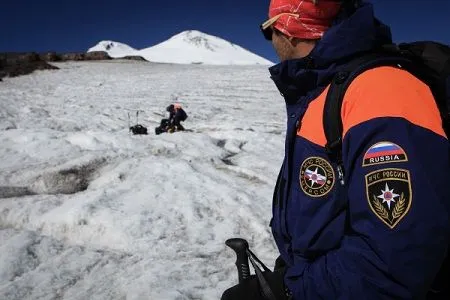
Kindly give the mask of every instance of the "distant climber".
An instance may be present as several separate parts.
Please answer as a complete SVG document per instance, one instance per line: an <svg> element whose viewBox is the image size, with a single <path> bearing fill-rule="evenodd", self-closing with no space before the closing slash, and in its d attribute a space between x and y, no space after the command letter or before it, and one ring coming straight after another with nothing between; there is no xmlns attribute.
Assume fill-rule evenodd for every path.
<svg viewBox="0 0 450 300"><path fill-rule="evenodd" d="M160 134L164 132L172 133L178 131L183 131L186 129L179 123L186 120L188 116L184 110L179 103L171 104L165 109L169 113L169 119L162 119L159 127L155 128L155 134Z"/></svg>

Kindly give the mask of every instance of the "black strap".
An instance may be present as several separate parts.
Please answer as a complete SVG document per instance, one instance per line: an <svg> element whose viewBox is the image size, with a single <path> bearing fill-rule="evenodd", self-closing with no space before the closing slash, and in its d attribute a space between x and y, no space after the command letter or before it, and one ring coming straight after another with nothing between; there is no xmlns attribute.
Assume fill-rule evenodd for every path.
<svg viewBox="0 0 450 300"><path fill-rule="evenodd" d="M447 84L450 84L450 60L448 60L445 64L443 68L443 74L449 74L449 78L447 80L443 79L443 82L440 82L441 87L439 90L439 95L435 95L436 99L438 99L438 101L437 102L441 112L441 116L443 121L443 127L446 134L449 139L450 137L450 95L447 90L448 89ZM449 83L446 82L448 81Z"/></svg>
<svg viewBox="0 0 450 300"><path fill-rule="evenodd" d="M447 256L442 265L433 282L429 291L426 299L435 300L439 300L450 299L450 289L448 285L448 280L450 273L450 258L448 250L447 252Z"/></svg>
<svg viewBox="0 0 450 300"><path fill-rule="evenodd" d="M250 261L252 263L253 267L255 270L256 275L261 288L261 292L262 292L265 299L268 300L277 300L277 299L272 290L269 284L265 278L261 270L256 263L257 262L262 266L265 272L271 272L271 270L266 267L257 257L250 249L247 249L247 253Z"/></svg>
<svg viewBox="0 0 450 300"><path fill-rule="evenodd" d="M346 64L346 67L335 75L331 83L325 102L323 116L323 126L327 142L325 147L331 161L335 163L342 168L342 147L343 129L341 111L343 100L347 89L355 78L367 70L382 66L394 66L403 67L411 64L411 61L398 55L389 54L389 57L386 52L376 52L362 55ZM343 185L343 177L341 181Z"/></svg>
<svg viewBox="0 0 450 300"><path fill-rule="evenodd" d="M280 202L280 181L282 180L283 164L281 168L280 169L275 186L273 194L272 206L272 210L274 210L274 207L278 205Z"/></svg>

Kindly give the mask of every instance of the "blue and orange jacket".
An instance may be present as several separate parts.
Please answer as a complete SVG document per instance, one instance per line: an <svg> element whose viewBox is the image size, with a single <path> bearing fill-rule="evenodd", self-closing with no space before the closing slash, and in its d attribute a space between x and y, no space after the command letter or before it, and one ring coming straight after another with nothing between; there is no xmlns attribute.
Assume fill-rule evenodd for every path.
<svg viewBox="0 0 450 300"><path fill-rule="evenodd" d="M390 29L383 24L375 21L372 4L365 4L350 17L339 21L328 31L309 56L302 59L285 61L270 68L271 77L287 102L287 129L284 159L274 193L272 231L281 256L287 264L285 283L295 299L420 299L425 297L446 255L450 234L449 214L450 210L450 149L448 140L442 128L440 116L429 88L409 73L398 68L380 67L364 72L353 81L346 93L341 111L344 129L343 146L345 185L340 184L335 164L330 162L324 147L326 142L322 122L324 103L330 80L344 66L337 63L360 52L369 51L378 45L391 42Z"/></svg>

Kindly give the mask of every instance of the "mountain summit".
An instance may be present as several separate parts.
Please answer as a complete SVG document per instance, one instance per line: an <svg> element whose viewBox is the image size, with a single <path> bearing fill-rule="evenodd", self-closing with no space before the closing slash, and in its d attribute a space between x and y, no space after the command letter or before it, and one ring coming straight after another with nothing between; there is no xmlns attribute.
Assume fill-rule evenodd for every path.
<svg viewBox="0 0 450 300"><path fill-rule="evenodd" d="M115 58L121 58L125 56L130 56L134 55L139 51L125 44L113 41L105 40L107 41L102 41L100 42L95 46L91 48L86 52L90 52L99 51L107 52L110 57Z"/></svg>
<svg viewBox="0 0 450 300"><path fill-rule="evenodd" d="M140 56L149 61L163 63L190 64L227 65L272 65L272 62L224 39L195 30L188 30L175 35L163 42L148 48L137 50L125 44L111 41L103 41L88 50L88 52L95 51L104 51L114 58L119 58L127 56Z"/></svg>

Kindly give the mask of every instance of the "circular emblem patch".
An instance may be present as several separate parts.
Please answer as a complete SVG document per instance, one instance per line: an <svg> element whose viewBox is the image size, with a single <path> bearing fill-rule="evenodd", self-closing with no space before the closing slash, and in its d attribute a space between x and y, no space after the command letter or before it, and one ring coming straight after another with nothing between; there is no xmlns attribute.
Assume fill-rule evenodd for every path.
<svg viewBox="0 0 450 300"><path fill-rule="evenodd" d="M330 192L335 182L335 174L333 169L330 163L326 160L320 157L309 157L301 164L299 178L301 189L308 195L312 197L322 197Z"/></svg>

